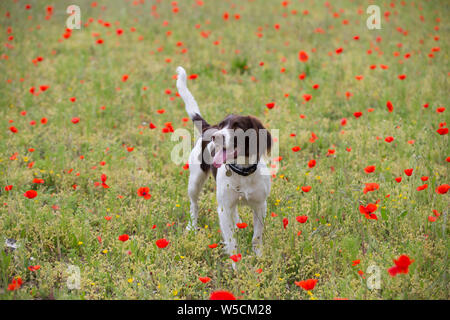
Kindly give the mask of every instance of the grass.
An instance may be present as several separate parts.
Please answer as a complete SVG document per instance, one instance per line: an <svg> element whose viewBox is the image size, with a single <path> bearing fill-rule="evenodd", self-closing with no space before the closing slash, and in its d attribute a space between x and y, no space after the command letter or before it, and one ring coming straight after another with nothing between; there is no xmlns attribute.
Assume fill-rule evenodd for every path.
<svg viewBox="0 0 450 320"><path fill-rule="evenodd" d="M435 193L437 187L448 182L449 136L436 133L440 123L449 122L448 111L435 112L448 104L448 30L449 4L445 1L391 1L378 1L382 12L381 30L367 30L366 2L332 1L328 8L323 1L290 1L286 8L281 1L202 1L179 1L177 14L171 1L100 1L94 8L91 1L78 1L83 27L65 40L66 7L74 1L29 1L31 9L25 10L26 1L1 1L0 16L4 44L0 50L0 235L0 298L5 299L207 299L214 290L224 289L243 299L448 299L448 194ZM242 258L234 272L221 247L213 178L209 178L200 199L199 233L185 232L189 214L187 191L188 171L171 161L170 154L177 142L171 141L171 134L161 132L166 123L193 131L175 87L175 68L180 65L199 78L187 82L206 120L215 124L229 113L252 114L260 118L269 129L279 129L280 170L273 177L264 232L264 254L258 259L251 251L252 217L248 208L240 207L240 217L250 225L236 233ZM402 253L414 260L407 273L391 277L387 271ZM377 266L382 284L377 291L367 288L368 267ZM80 289L68 289L69 265L80 269ZM367 220L358 207L378 201L377 220ZM296 280L319 279L314 289L308 292L295 285ZM15 276L24 280L20 290L6 290ZM4 238L17 239L19 247L13 251L4 245ZM138 188L150 187L150 200L137 196ZM363 194L365 183L378 183L380 189ZM171 241L165 249L158 248L154 242L162 237ZM50 86L38 95L30 94L30 87ZM22 195L31 188L39 194L32 200ZM300 49L309 54L308 62L298 61ZM53 5L52 18L45 20L47 5ZM307 223L299 224L294 217L307 214ZM102 173L107 176L107 189L100 186ZM428 220L435 210L441 214L433 223ZM117 240L122 233L131 236L125 243ZM206 285L197 279L205 275L212 279ZM393 102L394 112L387 112L386 101ZM377 167L372 174L363 172L368 165ZM406 168L415 169L410 177L403 174ZM33 184L33 178L43 178L44 184ZM307 165L312 158L318 162L313 169ZM426 182L428 188L420 192L415 189ZM306 184L313 188L307 193L300 191ZM313 131L318 137L314 143L309 142ZM37 271L29 271L28 266L40 265ZM265 108L268 102L275 102L274 109ZM387 135L395 138L391 143L384 142ZM360 111L363 115L356 119L353 114ZM303 94L313 95L307 102ZM400 184L393 179L402 175ZM32 63L40 55L44 60ZM220 244L213 250L208 244ZM290 222L283 228L284 217Z"/></svg>

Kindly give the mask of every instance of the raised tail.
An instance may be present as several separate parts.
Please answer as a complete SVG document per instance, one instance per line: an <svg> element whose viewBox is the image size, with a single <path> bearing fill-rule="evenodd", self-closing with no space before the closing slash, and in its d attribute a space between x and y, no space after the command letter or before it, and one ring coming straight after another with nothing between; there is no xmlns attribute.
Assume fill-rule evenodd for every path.
<svg viewBox="0 0 450 320"><path fill-rule="evenodd" d="M179 93L185 103L186 110L190 118L193 119L196 114L201 115L199 109L198 105L191 93L188 89L187 86L187 79L185 70L180 65L176 70L178 75L176 84Z"/></svg>
<svg viewBox="0 0 450 320"><path fill-rule="evenodd" d="M202 118L200 113L198 105L193 96L187 87L187 78L185 70L183 67L179 66L176 70L178 75L177 80L176 86L177 85L178 92L183 100L184 101L186 110L190 118L194 123L195 126L202 132L211 126Z"/></svg>

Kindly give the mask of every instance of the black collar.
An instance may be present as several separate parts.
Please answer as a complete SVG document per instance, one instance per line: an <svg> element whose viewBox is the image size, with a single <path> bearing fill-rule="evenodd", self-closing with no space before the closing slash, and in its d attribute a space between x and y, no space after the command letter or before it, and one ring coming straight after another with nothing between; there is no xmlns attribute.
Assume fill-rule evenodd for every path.
<svg viewBox="0 0 450 320"><path fill-rule="evenodd" d="M242 176L248 176L252 174L256 171L257 167L257 164L254 164L248 167L241 168L236 166L235 164L227 164L231 170L238 174Z"/></svg>

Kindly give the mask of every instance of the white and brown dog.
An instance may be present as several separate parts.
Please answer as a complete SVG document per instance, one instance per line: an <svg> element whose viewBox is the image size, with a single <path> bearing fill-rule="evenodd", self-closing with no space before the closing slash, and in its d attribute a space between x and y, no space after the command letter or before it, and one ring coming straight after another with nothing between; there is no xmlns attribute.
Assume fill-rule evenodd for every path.
<svg viewBox="0 0 450 320"><path fill-rule="evenodd" d="M251 116L229 115L222 122L213 126L207 123L202 117L196 102L186 85L186 71L181 67L177 67L177 89L185 104L187 113L201 134L189 156L189 166L190 172L188 188L188 194L191 202L190 209L190 221L186 229L192 230L197 228L199 194L206 179L211 170L216 180L217 188L218 214L226 252L231 255L236 253L237 247L234 235L238 223L241 223L237 208L238 203L242 203L251 207L253 211L254 232L252 242L254 252L259 256L262 252L262 237L267 205L266 200L270 192L271 182L269 171L262 156L270 151L272 144L271 135L257 118Z"/></svg>

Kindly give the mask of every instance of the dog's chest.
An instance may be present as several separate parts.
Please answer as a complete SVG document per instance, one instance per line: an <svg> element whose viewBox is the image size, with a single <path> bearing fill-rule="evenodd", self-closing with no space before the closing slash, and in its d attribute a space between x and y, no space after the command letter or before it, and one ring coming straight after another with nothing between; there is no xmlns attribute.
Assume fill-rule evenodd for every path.
<svg viewBox="0 0 450 320"><path fill-rule="evenodd" d="M231 175L224 170L219 170L218 174L217 185L218 197L226 201L237 201L245 203L249 203L265 201L270 191L270 178L267 176L263 176L256 172L249 176L242 176L233 172Z"/></svg>

